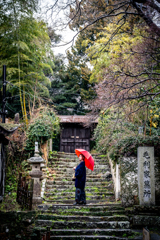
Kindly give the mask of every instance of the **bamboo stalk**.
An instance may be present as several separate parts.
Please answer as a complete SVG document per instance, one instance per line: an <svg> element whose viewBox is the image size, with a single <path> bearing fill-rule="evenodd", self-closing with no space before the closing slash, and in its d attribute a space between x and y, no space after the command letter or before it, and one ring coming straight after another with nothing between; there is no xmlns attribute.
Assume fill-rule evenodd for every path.
<svg viewBox="0 0 160 240"><path fill-rule="evenodd" d="M23 85L23 104L24 110L24 114L26 125L28 125L28 120L27 116L26 107L25 95L25 91L24 84Z"/></svg>

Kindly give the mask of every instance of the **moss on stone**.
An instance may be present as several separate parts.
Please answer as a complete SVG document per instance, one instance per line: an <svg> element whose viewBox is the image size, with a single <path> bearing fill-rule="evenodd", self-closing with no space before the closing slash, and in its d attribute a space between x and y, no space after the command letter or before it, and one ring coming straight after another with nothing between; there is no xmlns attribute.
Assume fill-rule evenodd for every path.
<svg viewBox="0 0 160 240"><path fill-rule="evenodd" d="M14 130L14 129L19 127L19 124L5 123L0 123L0 127L4 128L6 131L10 131Z"/></svg>

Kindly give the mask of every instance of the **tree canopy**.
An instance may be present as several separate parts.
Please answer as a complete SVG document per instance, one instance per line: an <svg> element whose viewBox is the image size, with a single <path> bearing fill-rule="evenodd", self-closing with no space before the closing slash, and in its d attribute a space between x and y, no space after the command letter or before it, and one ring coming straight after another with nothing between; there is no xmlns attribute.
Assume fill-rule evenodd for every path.
<svg viewBox="0 0 160 240"><path fill-rule="evenodd" d="M0 72L2 75L2 65L7 65L7 73L8 89L12 94L13 98L19 96L21 105L22 117L27 120L27 110L31 112L34 108L37 102L41 103L41 98L45 99L49 97L49 91L48 89L51 83L49 77L53 74L54 60L54 56L51 47L52 41L58 41L59 36L55 34L54 30L41 20L37 20L33 17L33 13L36 9L38 1L3 1L0 7L3 17L0 22L0 64L1 68ZM8 102L8 108L14 111L13 107ZM6 6L8 6L7 12L6 10Z"/></svg>

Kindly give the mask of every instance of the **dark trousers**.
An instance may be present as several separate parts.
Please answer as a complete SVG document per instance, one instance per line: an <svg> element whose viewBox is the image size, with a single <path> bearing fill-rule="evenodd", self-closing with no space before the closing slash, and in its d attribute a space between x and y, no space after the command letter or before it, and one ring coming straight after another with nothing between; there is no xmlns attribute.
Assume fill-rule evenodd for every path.
<svg viewBox="0 0 160 240"><path fill-rule="evenodd" d="M84 202L85 203L86 202L86 198L85 191L84 189L76 188L75 197L75 201L78 202Z"/></svg>

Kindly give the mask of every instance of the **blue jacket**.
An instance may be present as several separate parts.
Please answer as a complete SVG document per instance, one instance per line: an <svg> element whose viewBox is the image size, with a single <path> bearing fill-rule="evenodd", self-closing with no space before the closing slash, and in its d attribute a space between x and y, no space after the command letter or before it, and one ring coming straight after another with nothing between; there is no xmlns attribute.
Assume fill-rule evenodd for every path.
<svg viewBox="0 0 160 240"><path fill-rule="evenodd" d="M85 163L84 161L82 162L76 167L75 172L75 176L76 178L75 183L75 187L78 188L83 189L85 188L86 176L86 170Z"/></svg>

